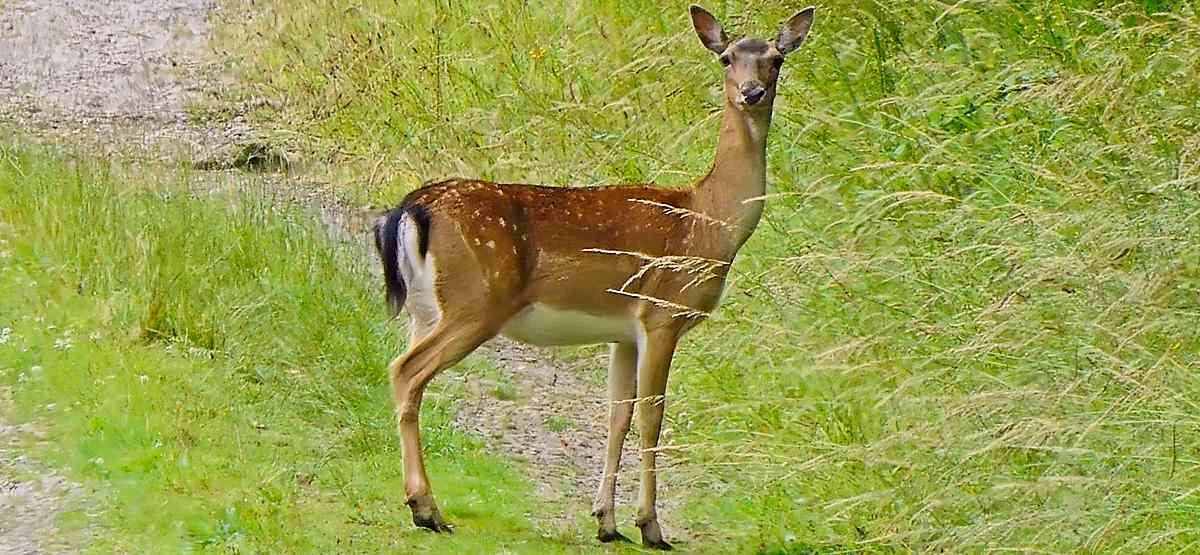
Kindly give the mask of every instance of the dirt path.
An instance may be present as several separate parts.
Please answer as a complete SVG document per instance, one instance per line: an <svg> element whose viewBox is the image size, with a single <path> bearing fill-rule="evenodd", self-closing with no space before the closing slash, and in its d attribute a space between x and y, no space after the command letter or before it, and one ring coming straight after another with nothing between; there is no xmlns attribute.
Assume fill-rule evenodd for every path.
<svg viewBox="0 0 1200 555"><path fill-rule="evenodd" d="M594 357L582 361L589 368L567 368L553 362L553 352L498 338L481 347L479 353L497 363L507 380L499 382L477 381L466 384L471 395L461 401L455 425L482 435L488 445L530 462L531 476L543 496L556 501L568 512L560 515L547 515L566 523L590 510L592 495L599 484L607 435L607 393L605 388L585 378L585 372L595 372L607 363ZM638 458L636 431L632 431L626 443L618 483L617 503L629 508L635 500Z"/></svg>
<svg viewBox="0 0 1200 555"><path fill-rule="evenodd" d="M210 18L217 9L216 0L8 0L0 7L0 97L0 123L9 122L43 140L82 147L99 153L193 162L212 158L252 134L239 118L219 129L200 126L187 116L187 101L208 87L219 86L212 64L205 61ZM606 434L606 389L575 369L558 367L547 352L496 339L478 352L499 365L506 383L469 382L455 425L481 435L490 446L527 463L530 477L547 500L562 508L561 514L538 515L565 524L587 513L600 474ZM78 497L78 488L19 453L12 444L0 450L0 554L52 552L67 548L44 542L53 536L53 518ZM282 178L265 180L273 195L297 197L317 207L336 236L362 246L367 265L376 265L368 234L370 217L332 201L334 195ZM620 510L630 509L637 477L636 433L630 433L618 490ZM26 432L0 422L0 445ZM234 180L216 175L207 178L231 186ZM676 538L684 535L683 531L666 523ZM605 365L599 358L590 358L588 365ZM497 395L500 386L514 390Z"/></svg>
<svg viewBox="0 0 1200 555"><path fill-rule="evenodd" d="M185 108L188 98L212 83L205 49L211 32L208 19L215 7L215 0L6 0L0 7L0 117L48 141L82 145L102 154L148 154L156 157L193 158L229 143L245 131L244 126L233 125L218 129L201 127L191 122Z"/></svg>
<svg viewBox="0 0 1200 555"><path fill-rule="evenodd" d="M84 496L82 488L30 458L21 451L26 441L40 439L41 433L30 424L16 426L0 421L0 555L40 553L46 552L57 553L71 550L71 543L57 535L56 519L65 509L81 502ZM0 391L0 403L8 403L7 392Z"/></svg>

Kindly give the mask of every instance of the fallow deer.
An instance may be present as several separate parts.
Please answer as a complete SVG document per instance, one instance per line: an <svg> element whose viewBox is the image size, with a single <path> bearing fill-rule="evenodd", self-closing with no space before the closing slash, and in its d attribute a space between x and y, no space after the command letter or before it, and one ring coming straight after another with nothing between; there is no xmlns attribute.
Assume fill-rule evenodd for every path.
<svg viewBox="0 0 1200 555"><path fill-rule="evenodd" d="M387 294L395 314L406 309L410 319L409 351L392 361L388 369L395 396L407 499L415 525L439 532L451 531L435 503L422 458L418 420L423 393L431 379L497 334L535 345L610 344L608 439L603 473L593 507L602 543L622 538L614 519L614 492L622 448L636 404L641 443L641 488L636 524L647 547L669 549L656 515L656 460L669 366L681 336L717 306L730 263L757 226L763 210L766 180L765 147L783 59L803 43L812 25L815 10L810 7L789 18L774 41L753 38L729 39L713 15L694 5L689 14L703 46L717 54L724 67L724 113L713 168L689 189L670 189L647 186L555 187L497 183L468 179L448 179L416 189L376 224L375 239L383 262Z"/></svg>

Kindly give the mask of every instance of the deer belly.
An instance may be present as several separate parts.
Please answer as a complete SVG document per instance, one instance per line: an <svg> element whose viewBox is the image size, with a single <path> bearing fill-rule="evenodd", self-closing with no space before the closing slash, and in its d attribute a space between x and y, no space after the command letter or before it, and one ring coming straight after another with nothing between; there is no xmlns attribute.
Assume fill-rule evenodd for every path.
<svg viewBox="0 0 1200 555"><path fill-rule="evenodd" d="M529 344L543 346L588 344L618 342L633 342L635 337L635 325L633 319L625 315L597 315L576 311L558 309L540 304L534 304L527 307L510 319L501 329L501 335Z"/></svg>

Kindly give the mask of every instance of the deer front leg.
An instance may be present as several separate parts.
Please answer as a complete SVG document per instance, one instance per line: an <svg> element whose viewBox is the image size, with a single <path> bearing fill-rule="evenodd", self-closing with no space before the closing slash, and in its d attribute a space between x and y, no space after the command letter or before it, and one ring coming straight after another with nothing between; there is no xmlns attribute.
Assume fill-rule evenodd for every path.
<svg viewBox="0 0 1200 555"><path fill-rule="evenodd" d="M634 344L614 343L611 348L611 358L608 376L609 402L609 414L607 447L601 479L594 503L592 514L597 517L599 527L597 539L605 543L617 540L630 541L616 530L614 500L616 484L624 442L629 429L633 411L637 366L637 350Z"/></svg>
<svg viewBox="0 0 1200 555"><path fill-rule="evenodd" d="M677 341L677 332L673 330L658 330L647 334L639 354L637 384L637 406L639 433L641 440L641 455L642 469L639 507L636 522L641 531L643 544L649 548L669 550L673 547L664 540L661 528L658 522L656 510L657 481L656 450L659 440L665 405L665 390L671 361Z"/></svg>

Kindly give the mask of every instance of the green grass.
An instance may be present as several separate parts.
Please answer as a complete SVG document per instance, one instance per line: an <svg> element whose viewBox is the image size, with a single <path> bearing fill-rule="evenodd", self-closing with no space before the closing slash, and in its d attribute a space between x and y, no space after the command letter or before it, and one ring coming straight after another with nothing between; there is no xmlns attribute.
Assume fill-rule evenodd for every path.
<svg viewBox="0 0 1200 555"><path fill-rule="evenodd" d="M1200 416L1200 241L1200 19L1192 2L1006 1L991 2L824 2L809 41L787 64L768 151L773 198L762 226L737 263L725 305L685 341L672 377L668 441L674 445L671 495L685 497L683 517L713 549L800 553L825 550L910 551L1186 551L1200 541ZM255 115L280 129L275 139L330 167L321 174L353 198L386 204L427 178L459 174L509 181L580 185L643 180L683 186L707 169L716 139L719 66L692 35L683 2L423 2L368 0L352 4L306 0L270 3L259 18L222 28L228 44L256 46L233 54L253 93L279 101ZM768 34L802 3L728 2L709 6L735 33Z"/></svg>
<svg viewBox="0 0 1200 555"><path fill-rule="evenodd" d="M769 148L771 199L764 222L735 265L724 306L685 340L672 373L667 427L671 517L688 525L694 549L717 552L1189 552L1200 542L1200 74L1200 17L1186 1L838 2L821 3L811 40L787 62ZM100 551L167 552L200 549L262 552L429 551L466 552L594 550L590 528L545 524L556 509L535 498L520 470L449 427L456 393L451 380L436 381L422 420L438 500L460 531L450 539L422 534L408 523L384 366L401 344L385 322L377 285L359 259L326 239L303 211L245 195L189 191L187 176L8 151L0 167L0 327L14 330L0 349L0 382L14 389L14 418L43 422L53 441L38 454L101 491ZM224 103L264 96L253 113L269 141L288 147L356 202L391 203L424 179L455 174L568 185L648 181L684 186L708 168L716 136L719 66L691 34L684 3L640 1L569 3L272 0L254 17L223 22L220 46L249 85L195 114L218 119L233 114ZM708 6L736 33L767 34L804 3L729 2ZM564 358L577 367L599 351L577 349ZM478 361L455 372L495 375Z"/></svg>
<svg viewBox="0 0 1200 555"><path fill-rule="evenodd" d="M451 427L456 394L441 383L427 398L422 421L425 445L445 514L462 529L451 537L433 537L409 522L385 364L400 348L397 330L387 322L377 285L356 251L328 240L310 212L251 192L218 192L232 176L204 178L4 147L0 155L0 330L0 385L11 389L14 402L7 419L37 422L48 434L45 442L28 446L39 457L95 491L65 522L68 532L88 524L87 512L100 514L89 547L92 552L168 553L198 550L267 553L303 552L564 552L588 548L588 533L545 523L559 514L533 497L532 486L511 463L482 451L479 441ZM479 360L459 372L479 372Z"/></svg>
<svg viewBox="0 0 1200 555"><path fill-rule="evenodd" d="M553 432L563 432L572 428L572 423L567 419L558 415L553 415L547 418L546 425L547 429Z"/></svg>

